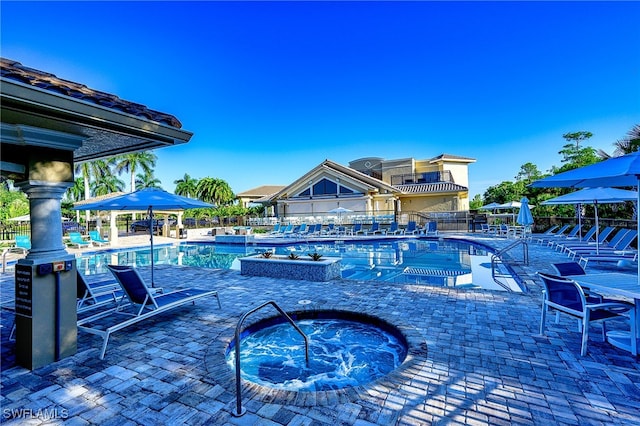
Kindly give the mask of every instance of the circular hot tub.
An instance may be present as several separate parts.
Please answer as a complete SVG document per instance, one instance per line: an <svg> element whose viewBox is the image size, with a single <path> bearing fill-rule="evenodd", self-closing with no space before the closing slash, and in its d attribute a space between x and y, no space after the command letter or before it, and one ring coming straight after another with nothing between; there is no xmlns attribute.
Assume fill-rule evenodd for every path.
<svg viewBox="0 0 640 426"><path fill-rule="evenodd" d="M336 390L365 384L383 377L400 366L407 356L408 344L402 333L394 326L376 317L346 311L305 311L289 314L309 339L309 363L305 359L304 338L282 317L269 318L249 326L241 333L240 342L241 377L245 380L267 387L293 391L317 391ZM235 341L231 341L226 352L226 362L235 371Z"/></svg>

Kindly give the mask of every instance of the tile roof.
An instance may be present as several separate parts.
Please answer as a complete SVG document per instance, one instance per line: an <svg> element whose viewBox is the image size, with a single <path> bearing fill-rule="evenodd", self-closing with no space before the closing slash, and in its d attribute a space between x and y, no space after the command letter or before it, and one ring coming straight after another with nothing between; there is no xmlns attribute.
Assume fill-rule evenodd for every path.
<svg viewBox="0 0 640 426"><path fill-rule="evenodd" d="M180 129L182 125L177 118L171 115L150 109L143 105L123 100L114 95L89 88L85 85L62 79L52 74L24 66L20 63L6 58L0 58L0 77L16 81L45 90L74 98L143 118Z"/></svg>
<svg viewBox="0 0 640 426"><path fill-rule="evenodd" d="M453 155L444 153L440 155L432 158L428 161L433 162L451 160L455 161L474 162L476 161L476 159L468 157Z"/></svg>
<svg viewBox="0 0 640 426"><path fill-rule="evenodd" d="M468 188L454 183L448 182L438 182L434 183L420 184L415 184L397 185L394 187L406 194L438 193L466 191L468 190Z"/></svg>
<svg viewBox="0 0 640 426"><path fill-rule="evenodd" d="M236 197L260 197L269 196L275 194L286 187L283 185L265 185L253 188L238 194L236 194Z"/></svg>

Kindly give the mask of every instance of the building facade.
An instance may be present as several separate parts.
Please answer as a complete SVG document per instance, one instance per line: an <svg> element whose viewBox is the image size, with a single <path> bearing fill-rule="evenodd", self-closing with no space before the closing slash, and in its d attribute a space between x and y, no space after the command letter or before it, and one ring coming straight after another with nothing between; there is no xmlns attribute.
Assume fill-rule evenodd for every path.
<svg viewBox="0 0 640 426"><path fill-rule="evenodd" d="M411 158L387 160L376 157L363 158L350 162L348 167L327 159L289 185L269 196L255 201L275 207L276 216L281 218L294 217L314 217L328 213L340 208L350 210L352 215L371 218L388 217L396 218L404 212L419 213L467 211L469 207L468 184L468 165L476 161L471 158L443 154L430 159L418 160Z"/></svg>

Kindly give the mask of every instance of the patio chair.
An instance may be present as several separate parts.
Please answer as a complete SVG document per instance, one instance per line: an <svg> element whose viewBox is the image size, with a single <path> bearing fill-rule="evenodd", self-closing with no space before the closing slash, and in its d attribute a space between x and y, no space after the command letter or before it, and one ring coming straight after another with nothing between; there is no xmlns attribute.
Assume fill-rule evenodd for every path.
<svg viewBox="0 0 640 426"><path fill-rule="evenodd" d="M362 224L360 223L356 223L353 227L351 231L352 236L353 235L357 235L361 233L363 233L363 235L366 231L362 229Z"/></svg>
<svg viewBox="0 0 640 426"><path fill-rule="evenodd" d="M87 241L84 240L79 232L70 232L69 235L70 241L69 245L72 246L77 246L78 248L82 248L89 247L91 244Z"/></svg>
<svg viewBox="0 0 640 426"><path fill-rule="evenodd" d="M585 242L581 241L572 242L570 241L563 244L563 251L568 252L573 249L576 248L592 247L595 250L596 245L603 245L608 237L612 233L615 228L613 227L606 227L606 228L592 237L592 240L590 239Z"/></svg>
<svg viewBox="0 0 640 426"><path fill-rule="evenodd" d="M108 245L111 243L107 240L103 239L100 235L99 231L95 230L91 231L89 231L90 241L93 245L100 246Z"/></svg>
<svg viewBox="0 0 640 426"><path fill-rule="evenodd" d="M540 331L541 336L545 334L546 318L547 310L551 308L580 320L582 324L581 356L586 356L589 328L592 323L602 323L603 340L606 340L606 321L613 319L627 318L621 314L629 312L631 316L630 320L631 335L636 336L636 327L635 310L633 305L615 302L595 303L588 302L583 290L578 283L570 279L538 272L545 288L543 298ZM636 344L632 341L632 354L637 355Z"/></svg>
<svg viewBox="0 0 640 426"><path fill-rule="evenodd" d="M407 225L407 227L404 232L404 234L419 234L419 228L417 227L417 223L414 221L409 221Z"/></svg>
<svg viewBox="0 0 640 426"><path fill-rule="evenodd" d="M429 221L431 222L428 222L425 228L425 235L428 236L437 236L438 234L437 226L437 222L433 221Z"/></svg>
<svg viewBox="0 0 640 426"><path fill-rule="evenodd" d="M25 250L23 251L28 251L32 248L31 247L30 237L25 235L16 235L15 238L15 248Z"/></svg>
<svg viewBox="0 0 640 426"><path fill-rule="evenodd" d="M10 247L4 249L2 253L2 273L6 272L7 263L8 263L7 257L12 254L14 255L23 256L27 255L31 248L30 237L19 235L15 237L15 242L14 246ZM11 260L11 256L9 260Z"/></svg>
<svg viewBox="0 0 640 426"><path fill-rule="evenodd" d="M188 303L194 303L197 299L208 296L214 296L217 300L219 308L221 306L217 291L188 288L167 293L154 294L153 289L149 288L135 269L129 266L109 265L106 267L112 272L123 291L124 295L115 308L106 310L78 321L78 329L103 337L102 347L99 358L103 359L105 354L109 338L112 333L159 314L184 305ZM115 318L124 318L124 321L114 321Z"/></svg>
<svg viewBox="0 0 640 426"><path fill-rule="evenodd" d="M569 236L565 237L558 241L554 241L555 249L556 251L560 251L564 252L566 246L573 244L574 245L578 243L583 244L588 242L592 240L595 235L596 231L596 227L594 226L581 238Z"/></svg>
<svg viewBox="0 0 640 426"><path fill-rule="evenodd" d="M546 231L542 233L533 233L531 238L535 238L538 244L542 244L548 241L549 238L557 237L564 234L564 233L570 226L569 224L565 224L565 225L558 229L558 225L553 226Z"/></svg>
<svg viewBox="0 0 640 426"><path fill-rule="evenodd" d="M604 243L596 247L595 245L588 245L581 247L574 247L570 249L570 254L574 256L580 255L582 256L586 255L611 254L623 254L628 249L630 245L637 237L637 231L623 228L613 237L609 243Z"/></svg>
<svg viewBox="0 0 640 426"><path fill-rule="evenodd" d="M543 244L545 241L549 247L552 247L557 243L555 242L564 241L568 239L575 239L579 233L581 228L581 224L576 224L567 235L564 235L564 230L561 234L559 231L549 236L543 238L540 243Z"/></svg>
<svg viewBox="0 0 640 426"><path fill-rule="evenodd" d="M365 231L365 235L374 234L374 235L378 233L383 234L383 232L380 228L380 224L377 222L373 222L370 228L371 229L369 229Z"/></svg>
<svg viewBox="0 0 640 426"><path fill-rule="evenodd" d="M269 234L278 234L280 231L280 223L276 223L273 228L272 231L269 232Z"/></svg>
<svg viewBox="0 0 640 426"><path fill-rule="evenodd" d="M91 310L95 308L111 304L117 304L124 295L118 283L114 280L108 280L89 284L86 280L83 274L77 271L77 312L82 312Z"/></svg>
<svg viewBox="0 0 640 426"><path fill-rule="evenodd" d="M389 230L387 231L387 235L391 234L393 235L402 234L403 232L399 227L397 221L396 223L395 221L391 223L390 226Z"/></svg>

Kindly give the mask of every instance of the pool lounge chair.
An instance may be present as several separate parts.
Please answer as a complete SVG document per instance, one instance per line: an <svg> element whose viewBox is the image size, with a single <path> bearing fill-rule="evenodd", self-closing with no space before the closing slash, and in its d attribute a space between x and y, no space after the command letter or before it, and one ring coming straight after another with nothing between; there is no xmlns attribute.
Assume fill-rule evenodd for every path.
<svg viewBox="0 0 640 426"><path fill-rule="evenodd" d="M587 299L583 290L578 283L570 279L538 272L539 276L542 280L545 290L543 296L542 311L540 327L540 334L545 335L546 319L547 310L551 308L580 320L582 328L581 356L586 355L589 329L590 324L598 322L602 323L602 339L606 341L606 328L605 324L607 320L624 318L623 313L630 312L630 321L631 336L636 336L636 323L634 306L630 304L612 302L598 303L590 303ZM636 345L632 344L632 352L635 356L637 352Z"/></svg>
<svg viewBox="0 0 640 426"><path fill-rule="evenodd" d="M568 236L563 238L558 241L553 242L555 251L565 251L565 246L572 244L583 244L592 240L595 235L596 229L594 225L582 238L572 237Z"/></svg>
<svg viewBox="0 0 640 426"><path fill-rule="evenodd" d="M623 228L613 237L609 243L604 243L600 245L590 245L579 247L574 247L569 250L569 255L574 257L578 255L603 254L607 254L616 253L621 254L628 249L630 245L637 237L637 231Z"/></svg>
<svg viewBox="0 0 640 426"><path fill-rule="evenodd" d="M404 234L419 234L420 231L418 227L417 228L417 223L414 221L409 221L407 225L407 227L404 232Z"/></svg>
<svg viewBox="0 0 640 426"><path fill-rule="evenodd" d="M129 266L110 265L106 267L112 272L122 289L124 296L115 308L101 312L78 321L78 329L103 337L103 343L99 358L103 360L110 335L117 331L156 315L190 303L194 303L197 299L208 296L214 296L217 300L219 307L221 307L217 291L194 289L184 289L166 293L154 294L153 289L149 288L135 269Z"/></svg>
<svg viewBox="0 0 640 426"><path fill-rule="evenodd" d="M377 222L373 222L370 228L371 229L369 229L365 231L365 235L373 234L374 235L378 233L382 234L384 233L380 228L380 224Z"/></svg>
<svg viewBox="0 0 640 426"><path fill-rule="evenodd" d="M569 224L565 224L560 228L558 230L558 225L553 226L546 231L542 233L535 233L531 234L531 238L536 240L537 243L540 244L546 243L549 238L557 237L564 234L564 233L570 226Z"/></svg>
<svg viewBox="0 0 640 426"><path fill-rule="evenodd" d="M124 295L117 281L113 280L106 280L94 283L89 283L81 272L77 270L77 311L80 313L111 304L116 305Z"/></svg>
<svg viewBox="0 0 640 426"><path fill-rule="evenodd" d="M541 239L539 239L540 244L546 243L548 247L552 247L557 243L555 242L565 241L568 239L575 239L579 233L581 229L581 224L577 224L579 225L575 225L567 235L558 232L553 235L548 236Z"/></svg>
<svg viewBox="0 0 640 426"><path fill-rule="evenodd" d="M69 243L70 246L75 246L79 248L83 248L88 247L92 244L89 242L84 240L79 232L70 232L69 235L70 242Z"/></svg>
<svg viewBox="0 0 640 426"><path fill-rule="evenodd" d="M433 221L429 221L425 227L425 235L428 236L437 236L438 234L437 226L437 222Z"/></svg>
<svg viewBox="0 0 640 426"><path fill-rule="evenodd" d="M606 228L591 238L585 241L576 241L574 242L570 241L561 245L563 246L562 251L568 253L574 249L578 249L586 247L593 247L595 252L595 247L598 245L602 245L613 231L615 229L612 227L606 227Z"/></svg>
<svg viewBox="0 0 640 426"><path fill-rule="evenodd" d="M93 231L89 231L90 241L93 245L100 246L108 245L111 243L107 240L103 239L100 235L99 231L95 230Z"/></svg>
<svg viewBox="0 0 640 426"><path fill-rule="evenodd" d="M403 232L399 227L397 221L396 223L395 221L391 223L390 226L389 230L387 230L387 235L393 235L402 234Z"/></svg>
<svg viewBox="0 0 640 426"><path fill-rule="evenodd" d="M363 235L366 231L362 229L362 224L360 223L356 223L350 231L351 235L357 235L361 233L363 233Z"/></svg>

